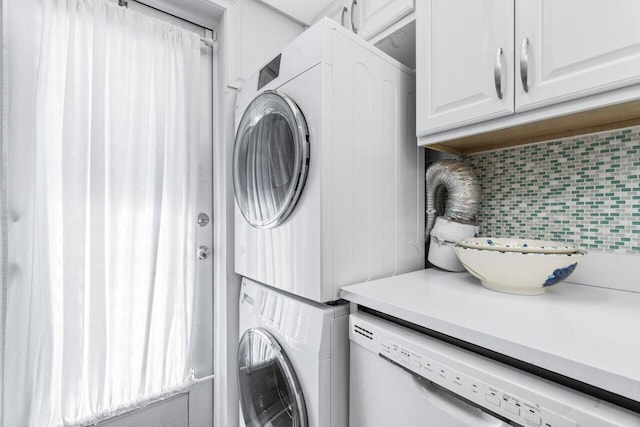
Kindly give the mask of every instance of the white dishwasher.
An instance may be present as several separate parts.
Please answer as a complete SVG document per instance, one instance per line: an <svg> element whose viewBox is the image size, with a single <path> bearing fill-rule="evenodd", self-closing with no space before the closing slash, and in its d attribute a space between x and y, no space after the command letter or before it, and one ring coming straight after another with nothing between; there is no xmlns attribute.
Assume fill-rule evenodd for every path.
<svg viewBox="0 0 640 427"><path fill-rule="evenodd" d="M631 411L472 352L411 329L363 312L350 314L350 427L430 426L437 427L501 427L505 426L579 427L640 426L640 414Z"/></svg>

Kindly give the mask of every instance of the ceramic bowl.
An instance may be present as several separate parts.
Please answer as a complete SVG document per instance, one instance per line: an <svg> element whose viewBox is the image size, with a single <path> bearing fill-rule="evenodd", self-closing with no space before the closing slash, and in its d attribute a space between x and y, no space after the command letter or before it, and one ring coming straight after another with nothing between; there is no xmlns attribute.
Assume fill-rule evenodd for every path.
<svg viewBox="0 0 640 427"><path fill-rule="evenodd" d="M495 238L487 237L474 237L460 240L456 243L460 246L468 248L503 251L517 252L556 253L571 253L580 251L575 245L558 242L530 239Z"/></svg>
<svg viewBox="0 0 640 427"><path fill-rule="evenodd" d="M563 254L504 251L479 249L456 246L455 251L462 264L469 273L478 278L485 287L494 290L508 293L524 295L542 295L548 287L566 279L573 271L586 252L581 251Z"/></svg>

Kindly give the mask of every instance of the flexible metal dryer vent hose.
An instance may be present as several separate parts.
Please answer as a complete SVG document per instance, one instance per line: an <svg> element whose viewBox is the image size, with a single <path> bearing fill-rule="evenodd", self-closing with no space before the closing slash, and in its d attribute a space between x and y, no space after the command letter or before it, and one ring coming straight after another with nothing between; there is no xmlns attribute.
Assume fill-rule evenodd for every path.
<svg viewBox="0 0 640 427"><path fill-rule="evenodd" d="M480 201L480 188L476 177L471 168L460 161L451 159L436 161L426 171L426 225L425 236L428 240L437 216L441 215L450 220L462 223L475 224Z"/></svg>

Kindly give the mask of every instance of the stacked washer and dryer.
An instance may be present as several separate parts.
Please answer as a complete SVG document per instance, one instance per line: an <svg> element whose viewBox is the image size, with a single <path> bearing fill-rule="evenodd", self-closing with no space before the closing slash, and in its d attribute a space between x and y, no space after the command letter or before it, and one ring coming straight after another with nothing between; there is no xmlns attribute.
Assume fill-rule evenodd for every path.
<svg viewBox="0 0 640 427"><path fill-rule="evenodd" d="M348 426L348 322L349 306L338 299L340 287L424 268L424 163L415 142L415 77L413 72L329 19L324 19L308 29L243 84L237 96L233 175L235 198L235 271L243 277L240 299L240 337L238 349L238 374L242 426Z"/></svg>

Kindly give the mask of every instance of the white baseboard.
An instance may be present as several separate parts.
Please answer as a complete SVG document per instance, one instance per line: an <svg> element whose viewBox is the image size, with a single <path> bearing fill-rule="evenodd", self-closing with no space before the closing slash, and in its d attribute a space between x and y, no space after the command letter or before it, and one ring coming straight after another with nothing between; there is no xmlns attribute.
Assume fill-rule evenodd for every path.
<svg viewBox="0 0 640 427"><path fill-rule="evenodd" d="M189 421L188 404L189 400L188 393L181 394L149 405L143 408L132 411L99 423L97 427L134 427L143 426L166 427L189 427Z"/></svg>

